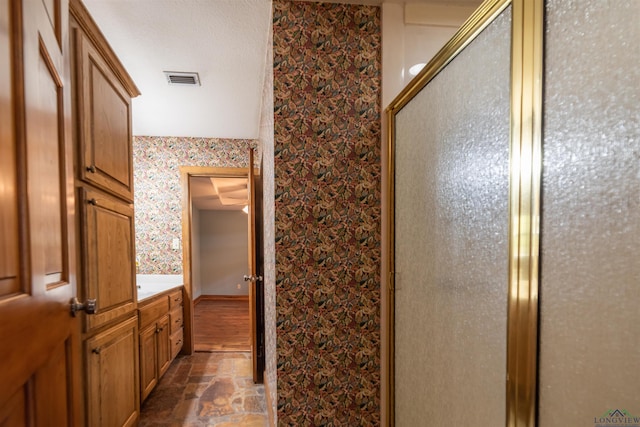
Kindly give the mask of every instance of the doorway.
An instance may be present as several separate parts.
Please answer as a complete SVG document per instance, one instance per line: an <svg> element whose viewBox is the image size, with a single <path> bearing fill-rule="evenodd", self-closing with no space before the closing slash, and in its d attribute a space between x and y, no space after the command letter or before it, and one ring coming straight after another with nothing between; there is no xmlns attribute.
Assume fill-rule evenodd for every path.
<svg viewBox="0 0 640 427"><path fill-rule="evenodd" d="M263 301L260 279L260 268L256 271L256 259L261 260L259 238L261 211L261 194L259 174L250 173L248 168L181 167L183 258L183 270L186 296L185 313L185 352L190 354L194 351L250 351L254 370L254 382L261 382L264 363L263 341L264 329Z"/></svg>
<svg viewBox="0 0 640 427"><path fill-rule="evenodd" d="M242 280L247 271L248 239L247 217L248 209L247 177L213 176L190 176L189 181L191 208L191 254L192 287L194 302L194 351L250 351L249 296L248 283Z"/></svg>

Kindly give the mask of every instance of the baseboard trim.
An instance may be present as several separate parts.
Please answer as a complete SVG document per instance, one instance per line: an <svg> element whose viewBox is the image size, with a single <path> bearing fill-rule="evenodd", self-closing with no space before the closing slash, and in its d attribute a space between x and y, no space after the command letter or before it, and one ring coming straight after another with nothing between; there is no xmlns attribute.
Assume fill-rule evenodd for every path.
<svg viewBox="0 0 640 427"><path fill-rule="evenodd" d="M202 301L228 301L232 300L239 301L248 301L249 297L248 295L201 295L194 300L194 305L196 305Z"/></svg>

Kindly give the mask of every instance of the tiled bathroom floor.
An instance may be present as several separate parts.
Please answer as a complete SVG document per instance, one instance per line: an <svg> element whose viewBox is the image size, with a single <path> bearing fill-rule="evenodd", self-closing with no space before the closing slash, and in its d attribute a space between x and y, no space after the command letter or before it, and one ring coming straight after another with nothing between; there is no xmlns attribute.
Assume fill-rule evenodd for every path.
<svg viewBox="0 0 640 427"><path fill-rule="evenodd" d="M213 353L195 353L190 356L178 356L154 390L142 405L140 426L203 427L207 426L228 427L232 426L261 427L268 427L264 389L263 385L253 384L251 360L249 352L215 352Z"/></svg>

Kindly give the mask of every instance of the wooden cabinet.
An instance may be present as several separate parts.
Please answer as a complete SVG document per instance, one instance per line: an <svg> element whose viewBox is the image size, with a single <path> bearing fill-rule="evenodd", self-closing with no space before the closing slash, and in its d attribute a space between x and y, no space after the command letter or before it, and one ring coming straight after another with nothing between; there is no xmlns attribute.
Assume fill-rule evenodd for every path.
<svg viewBox="0 0 640 427"><path fill-rule="evenodd" d="M171 359L175 358L182 348L183 344L183 298L182 289L169 293L170 315L170 333Z"/></svg>
<svg viewBox="0 0 640 427"><path fill-rule="evenodd" d="M75 30L73 40L76 59L75 73L78 128L80 151L78 172L81 179L128 201L133 201L133 166L132 155L131 98L137 91L128 78L122 75L114 64L117 59L103 43L96 36L85 31Z"/></svg>
<svg viewBox="0 0 640 427"><path fill-rule="evenodd" d="M97 299L97 311L95 315L85 317L85 330L92 331L122 316L132 312L136 309L134 234L134 210L132 205L86 186L79 188L79 200L81 207L82 270L83 299Z"/></svg>
<svg viewBox="0 0 640 427"><path fill-rule="evenodd" d="M156 385L161 376L166 372L172 360L170 352L169 329L169 315L166 314L140 332L140 348L139 352L140 362L140 392L142 401L146 398Z"/></svg>
<svg viewBox="0 0 640 427"><path fill-rule="evenodd" d="M91 426L130 426L137 425L139 414L139 405L138 364L130 362L137 359L138 353L138 324L137 315L85 340L85 355L87 362L87 385L88 397L87 424Z"/></svg>
<svg viewBox="0 0 640 427"><path fill-rule="evenodd" d="M77 215L76 228L77 244L81 249L78 261L78 293L81 300L96 299L97 314L83 315L85 358L86 419L84 424L92 426L126 426L138 424L140 402L139 343L135 273L134 219L133 190L131 116L131 98L139 94L137 89L80 0L70 0L70 31L73 145Z"/></svg>
<svg viewBox="0 0 640 427"><path fill-rule="evenodd" d="M139 339L140 375L140 391L141 401L145 400L169 367L171 362L179 352L182 346L182 289L168 293L164 293L142 302L139 307L140 335Z"/></svg>
<svg viewBox="0 0 640 427"><path fill-rule="evenodd" d="M171 356L172 359L175 358L182 348L183 344L183 312L182 305L173 309L170 313L169 319L170 321L170 334Z"/></svg>

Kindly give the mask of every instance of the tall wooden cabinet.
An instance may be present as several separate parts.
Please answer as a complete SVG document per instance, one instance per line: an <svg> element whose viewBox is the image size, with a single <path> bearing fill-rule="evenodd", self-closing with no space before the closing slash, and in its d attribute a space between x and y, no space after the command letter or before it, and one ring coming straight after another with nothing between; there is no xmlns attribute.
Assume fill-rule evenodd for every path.
<svg viewBox="0 0 640 427"><path fill-rule="evenodd" d="M81 300L96 300L96 314L83 316L84 378L87 404L85 422L92 426L136 426L139 419L139 336L135 279L134 217L133 194L131 113L131 98L139 94L137 89L80 0L70 0L70 30L72 93L73 138L75 151L75 177L79 257L78 261L79 293Z"/></svg>

